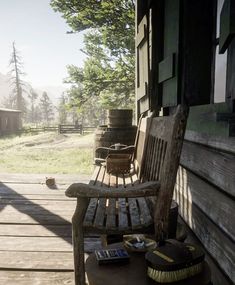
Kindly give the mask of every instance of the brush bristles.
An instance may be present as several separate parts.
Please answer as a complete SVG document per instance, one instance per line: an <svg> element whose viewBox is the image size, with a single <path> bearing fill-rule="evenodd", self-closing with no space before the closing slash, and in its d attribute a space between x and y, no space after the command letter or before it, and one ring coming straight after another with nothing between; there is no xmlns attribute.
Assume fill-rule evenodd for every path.
<svg viewBox="0 0 235 285"><path fill-rule="evenodd" d="M185 279L186 279L200 273L202 271L203 267L203 263L198 263L200 264L193 265L193 266L178 270L174 271L159 271L150 267L148 267L147 273L150 278L157 282L162 283L169 283L179 281Z"/></svg>

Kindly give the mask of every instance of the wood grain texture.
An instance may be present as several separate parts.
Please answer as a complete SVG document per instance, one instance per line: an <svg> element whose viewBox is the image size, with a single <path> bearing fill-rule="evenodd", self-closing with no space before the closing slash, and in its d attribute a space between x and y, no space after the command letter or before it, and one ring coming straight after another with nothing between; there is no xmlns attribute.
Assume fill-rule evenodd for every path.
<svg viewBox="0 0 235 285"><path fill-rule="evenodd" d="M63 237L71 237L72 231L70 222L68 225L47 225L46 227L41 225L34 224L21 224L23 225L17 224L1 224L0 227L0 236L5 236L31 237L54 237L58 236Z"/></svg>
<svg viewBox="0 0 235 285"><path fill-rule="evenodd" d="M162 140L167 144L167 148L165 151L164 157L162 158L161 169L159 170L161 187L158 195L156 201L154 212L154 222L156 238L157 240L161 239L163 235L166 237L168 236L168 219L172 201L176 177L179 164L180 157L183 141L187 121L188 111L188 106L178 106L176 111L173 117L170 116L165 118L154 118L151 124L155 124L154 128L149 129L157 133L156 137L158 137Z"/></svg>
<svg viewBox="0 0 235 285"><path fill-rule="evenodd" d="M23 285L30 285L35 284L52 285L70 284L72 285L74 284L73 277L73 273L69 272L33 272L11 271L1 271L0 278L0 283L6 285L16 285L14 284Z"/></svg>
<svg viewBox="0 0 235 285"><path fill-rule="evenodd" d="M71 223L71 217L75 207L74 199L69 200L64 194L64 192L57 192L57 190L43 191L39 183L25 184L21 181L20 183L0 184L1 197L0 204L0 284L12 285L19 284L25 285L40 284L74 284L74 280L72 252ZM98 237L85 237L84 242L84 247L86 252L91 252L102 247ZM32 179L31 174L27 177ZM53 192L55 195L54 200L53 198Z"/></svg>
<svg viewBox="0 0 235 285"><path fill-rule="evenodd" d="M179 212L182 217L187 223L204 246L213 258L218 261L218 263L221 268L228 276L234 283L235 281L235 273L234 269L235 259L235 243L227 236L222 232L220 228L209 219L196 205L192 203L187 199L181 196L181 206Z"/></svg>
<svg viewBox="0 0 235 285"><path fill-rule="evenodd" d="M192 142L197 143L214 148L218 150L227 152L235 154L235 138L231 137L227 137L213 136L209 134L196 132L196 131L187 130L185 134L185 139Z"/></svg>
<svg viewBox="0 0 235 285"><path fill-rule="evenodd" d="M66 195L69 197L89 197L94 198L92 197L103 198L101 197L118 198L138 197L145 196L156 196L160 187L160 183L157 181L148 181L150 182L141 183L141 184L130 187L126 187L125 190L118 188L114 187L110 188L106 187L93 186L85 184L79 183L75 183L69 186L69 187L66 191Z"/></svg>
<svg viewBox="0 0 235 285"><path fill-rule="evenodd" d="M96 213L94 223L93 225L98 228L103 228L104 224L106 208L106 199L104 198L100 198L102 199L98 199L98 204Z"/></svg>
<svg viewBox="0 0 235 285"><path fill-rule="evenodd" d="M106 216L107 218L106 223L106 227L112 229L113 231L116 227L117 229L116 218L116 199L113 198L108 200L108 204L106 212Z"/></svg>
<svg viewBox="0 0 235 285"><path fill-rule="evenodd" d="M182 206L186 200L197 205L205 214L227 234L231 239L235 241L235 219L233 214L235 207L235 201L230 198L222 192L217 188L207 183L194 174L187 170L182 167L180 167L178 171L174 198L176 199L180 206ZM185 208L181 209L187 211L182 214L186 216L191 214L191 208Z"/></svg>
<svg viewBox="0 0 235 285"><path fill-rule="evenodd" d="M211 183L225 191L229 194L235 197L235 187L234 189L235 181L235 156L231 154L226 153L217 151L209 148L192 143L188 142L184 142L183 148L181 156L181 164L188 169L207 180Z"/></svg>
<svg viewBox="0 0 235 285"><path fill-rule="evenodd" d="M55 214L46 213L42 214L38 213L31 213L31 215L23 212L20 215L17 210L13 211L8 211L3 210L5 211L1 211L0 220L0 224L16 224L14 223L21 224L34 224L39 225L37 224L45 225L49 225L53 224L58 225L70 225L71 223L71 213L67 212L66 214L63 213L59 215Z"/></svg>
<svg viewBox="0 0 235 285"><path fill-rule="evenodd" d="M13 201L17 201L18 203L22 202L26 200L33 200L35 201L40 200L44 200L49 201L47 200L58 201L68 201L72 202L72 200L70 199L68 200L66 196L64 194L64 192L63 192L59 194L53 193L55 194L44 194L46 193L38 194L20 194L20 195L16 193L9 194L9 192L7 193L0 193L0 203L7 203L11 201L13 204ZM76 199L73 200L76 201Z"/></svg>
<svg viewBox="0 0 235 285"><path fill-rule="evenodd" d="M0 176L0 181L5 184L8 183L14 184L19 186L26 186L27 184L36 185L44 185L45 183L45 178L49 175L47 174L33 174L13 173L1 173ZM79 180L79 181L84 182L89 182L90 178L90 175L76 174L55 174L52 176L56 179L55 180L58 185L68 185ZM34 190L38 190L35 187Z"/></svg>
<svg viewBox="0 0 235 285"><path fill-rule="evenodd" d="M20 251L15 250L11 251L0 251L0 277L2 270L13 270L11 269L18 270L22 269L47 271L49 270L52 271L73 271L73 256L72 251L68 252L51 252L47 251L41 252Z"/></svg>
<svg viewBox="0 0 235 285"><path fill-rule="evenodd" d="M211 280L213 283L213 285L222 285L220 284L227 285L233 285L231 280L227 277L221 269L221 268L218 267L218 263L209 255L206 249L193 232L187 225L183 219L179 216L179 221L187 231L187 235L186 242L193 243L203 248L205 252L206 255L205 258L209 265L211 270Z"/></svg>
<svg viewBox="0 0 235 285"><path fill-rule="evenodd" d="M1 236L0 239L0 251L25 251L26 248L28 252L29 251L56 251L71 252L72 250L72 243L71 236L66 238L65 236L63 239L59 237L24 237L24 238L16 236L10 236L12 237L6 236Z"/></svg>

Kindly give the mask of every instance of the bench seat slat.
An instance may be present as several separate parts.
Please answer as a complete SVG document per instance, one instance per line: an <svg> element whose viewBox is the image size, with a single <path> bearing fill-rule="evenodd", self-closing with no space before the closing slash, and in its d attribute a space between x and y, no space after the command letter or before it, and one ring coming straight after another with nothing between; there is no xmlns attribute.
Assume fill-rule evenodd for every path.
<svg viewBox="0 0 235 285"><path fill-rule="evenodd" d="M125 198L119 198L118 201L118 226L119 230L126 230L129 228L128 225L128 214L127 203ZM125 180L125 175L119 175L117 178L117 187L118 187L124 191L125 191L125 184L124 186Z"/></svg>
<svg viewBox="0 0 235 285"><path fill-rule="evenodd" d="M91 198L85 215L84 222L83 222L85 227L91 227L93 224L93 220L94 222L97 207L98 199L96 198Z"/></svg>
<svg viewBox="0 0 235 285"><path fill-rule="evenodd" d="M150 215L150 210L148 206L147 202L145 198L137 198L138 204L139 204L140 216L140 221L141 225L147 227L151 225L152 223L153 225L153 220L151 214Z"/></svg>
<svg viewBox="0 0 235 285"><path fill-rule="evenodd" d="M96 185L99 175L100 171L102 170L102 166L98 165L100 166L96 166L92 175L91 179L89 183L89 185Z"/></svg>
<svg viewBox="0 0 235 285"><path fill-rule="evenodd" d="M96 198L91 198L85 215L83 224L84 224L85 227L92 227L93 223L95 219L96 210L98 205L98 199ZM103 169L105 168L100 165L95 167L92 177L89 183L91 185L101 185L101 181L99 179L100 175L102 177L105 170Z"/></svg>
<svg viewBox="0 0 235 285"><path fill-rule="evenodd" d="M125 198L119 198L118 201L118 228L121 230L127 230L128 228L128 212L126 200Z"/></svg>
<svg viewBox="0 0 235 285"><path fill-rule="evenodd" d="M133 185L136 177L137 176L133 175L133 173L129 174L124 175L124 188L129 187Z"/></svg>
<svg viewBox="0 0 235 285"><path fill-rule="evenodd" d="M98 199L98 204L96 213L94 223L94 227L98 228L102 228L104 227L105 219L106 207L106 203L107 199L105 198L102 198Z"/></svg>
<svg viewBox="0 0 235 285"><path fill-rule="evenodd" d="M136 198L128 198L128 202L130 217L131 226L133 230L139 227L140 223L140 218L139 211L137 203Z"/></svg>
<svg viewBox="0 0 235 285"><path fill-rule="evenodd" d="M108 200L108 206L106 210L107 217L106 224L106 228L108 229L115 230L117 228L116 219L116 199L114 198Z"/></svg>
<svg viewBox="0 0 235 285"><path fill-rule="evenodd" d="M106 174L107 175L106 171L106 167L102 166L100 166L100 170L96 179L95 184L97 186L103 186L104 182L105 179L107 184L107 178Z"/></svg>

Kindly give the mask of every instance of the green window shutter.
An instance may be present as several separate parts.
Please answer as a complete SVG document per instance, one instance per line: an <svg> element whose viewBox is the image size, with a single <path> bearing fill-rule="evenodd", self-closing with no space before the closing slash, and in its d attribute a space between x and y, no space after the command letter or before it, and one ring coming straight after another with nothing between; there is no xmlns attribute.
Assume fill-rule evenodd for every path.
<svg viewBox="0 0 235 285"><path fill-rule="evenodd" d="M149 110L149 94L148 90L149 82L149 54L148 27L147 16L144 16L137 29L136 42L136 54L137 58L136 77L136 95L137 103L139 107L139 113L142 113L148 110Z"/></svg>

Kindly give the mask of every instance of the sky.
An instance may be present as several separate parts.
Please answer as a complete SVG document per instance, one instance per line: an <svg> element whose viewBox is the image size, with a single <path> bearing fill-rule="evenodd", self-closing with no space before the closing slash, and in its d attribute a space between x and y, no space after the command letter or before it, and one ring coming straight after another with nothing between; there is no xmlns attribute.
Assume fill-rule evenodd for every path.
<svg viewBox="0 0 235 285"><path fill-rule="evenodd" d="M63 86L63 80L67 75L66 65L72 64L82 67L85 56L80 50L83 45L82 40L83 38L81 33L69 34L65 32L71 30L59 13L55 13L50 6L50 0L0 0L0 45L1 49L0 56L0 73L6 74L10 70L9 63L12 51L12 43L15 42L16 49L20 52L24 66L24 71L27 75L22 79L30 83L35 88L40 88L46 86Z"/></svg>

